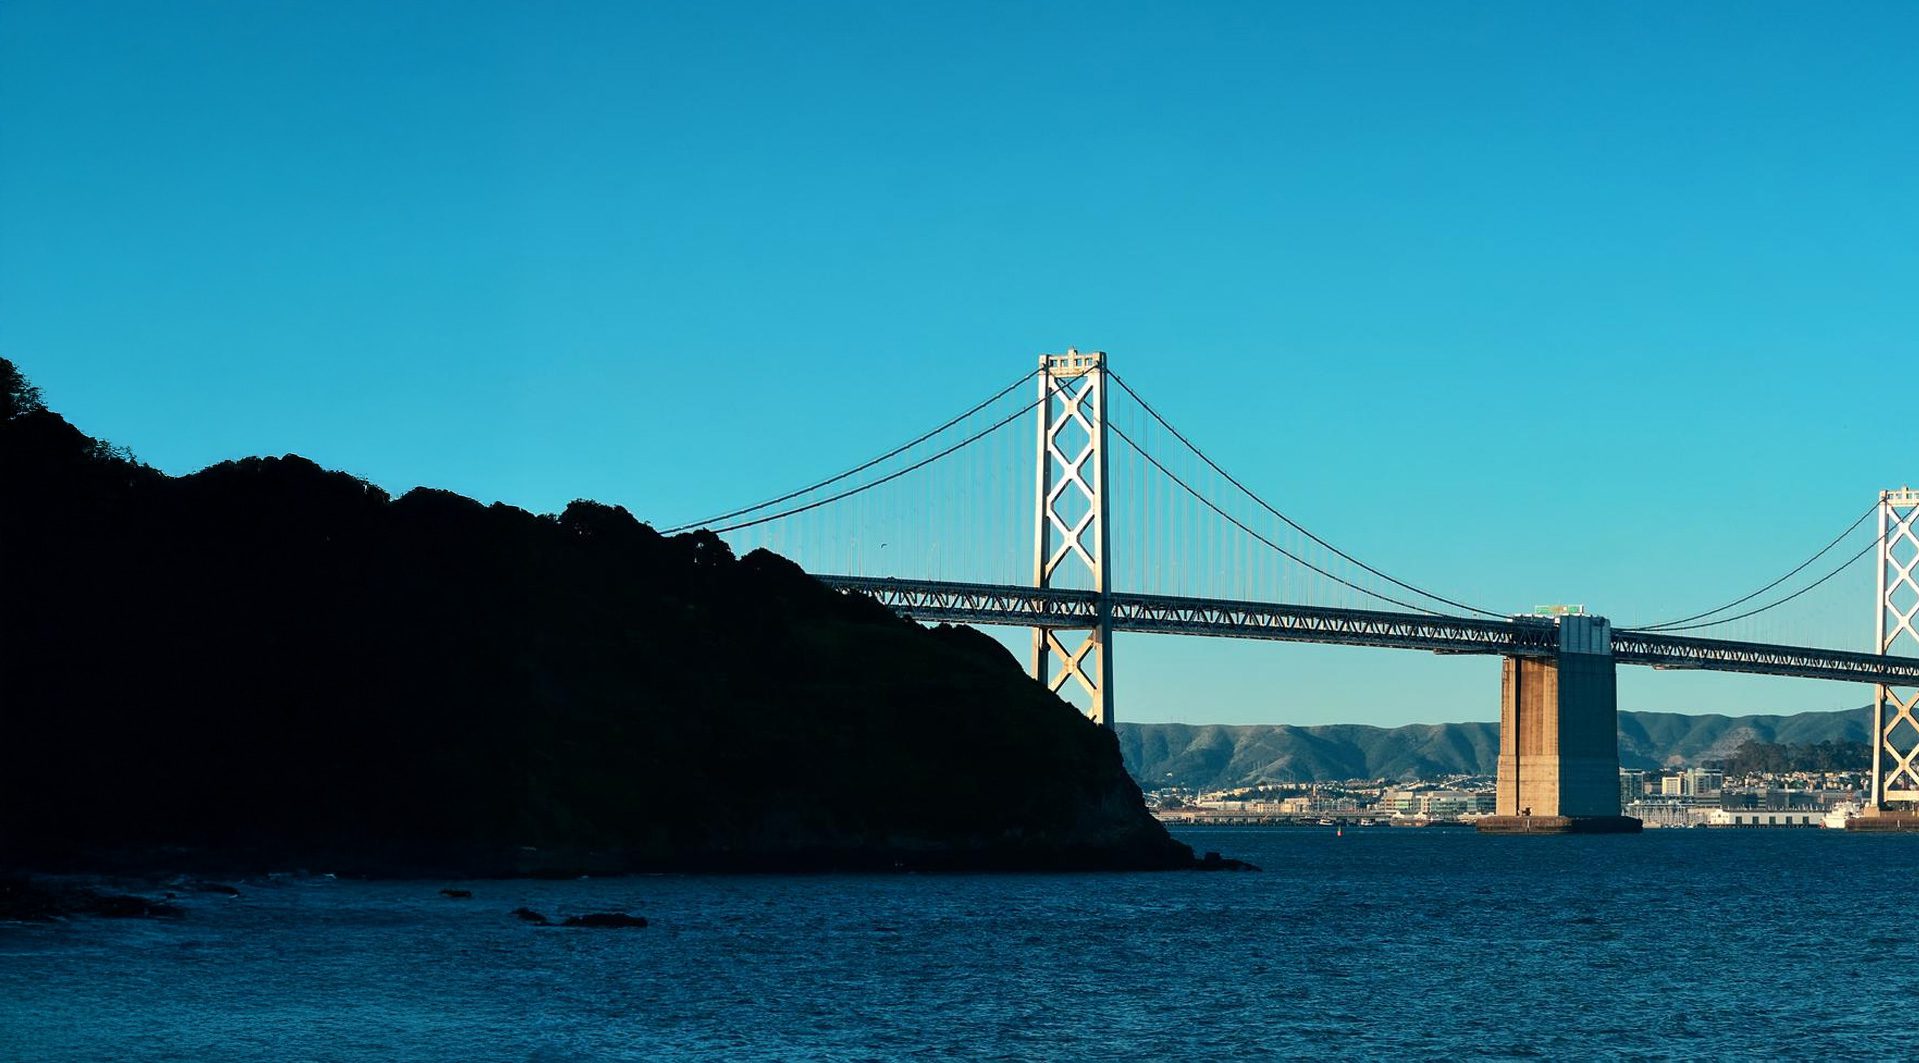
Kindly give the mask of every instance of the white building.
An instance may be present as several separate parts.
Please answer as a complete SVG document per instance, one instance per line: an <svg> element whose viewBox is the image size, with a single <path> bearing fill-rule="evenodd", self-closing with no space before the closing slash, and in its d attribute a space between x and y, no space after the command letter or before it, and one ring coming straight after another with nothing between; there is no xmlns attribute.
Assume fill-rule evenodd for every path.
<svg viewBox="0 0 1919 1063"><path fill-rule="evenodd" d="M1456 790L1392 790L1382 794L1378 807L1381 812L1404 816L1420 816L1436 819L1491 813L1496 809L1496 793Z"/></svg>
<svg viewBox="0 0 1919 1063"><path fill-rule="evenodd" d="M1825 816L1824 811L1812 809L1770 810L1713 809L1708 813L1707 822L1710 827L1821 827Z"/></svg>
<svg viewBox="0 0 1919 1063"><path fill-rule="evenodd" d="M1724 776L1721 772L1698 768L1694 768L1675 773L1663 775L1657 779L1657 797L1700 797L1714 795L1721 790ZM1652 784L1649 780L1646 787L1651 790Z"/></svg>

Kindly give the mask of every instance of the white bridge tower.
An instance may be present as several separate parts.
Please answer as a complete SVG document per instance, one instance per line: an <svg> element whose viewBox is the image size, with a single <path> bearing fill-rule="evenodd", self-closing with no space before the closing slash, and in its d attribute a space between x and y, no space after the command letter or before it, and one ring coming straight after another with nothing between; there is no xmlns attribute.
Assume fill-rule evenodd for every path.
<svg viewBox="0 0 1919 1063"><path fill-rule="evenodd" d="M1083 619L1066 626L1034 626L1031 665L1035 678L1057 693L1071 677L1090 696L1089 718L1106 727L1113 725L1110 587L1106 408L1108 395L1105 353L1068 350L1064 355L1041 355L1039 364L1038 435L1034 587L1075 586L1097 594L1097 610L1089 628Z"/></svg>
<svg viewBox="0 0 1919 1063"><path fill-rule="evenodd" d="M1919 656L1919 491L1906 488L1880 492L1875 652L1888 655ZM1901 688L1878 684L1874 704L1874 751L1871 781L1871 810L1885 810L1891 802L1919 802L1919 687Z"/></svg>

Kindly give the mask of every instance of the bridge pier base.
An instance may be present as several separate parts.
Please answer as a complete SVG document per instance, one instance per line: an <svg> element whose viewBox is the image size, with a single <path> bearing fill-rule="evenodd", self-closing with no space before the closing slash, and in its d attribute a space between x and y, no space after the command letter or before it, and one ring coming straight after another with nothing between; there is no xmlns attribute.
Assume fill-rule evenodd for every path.
<svg viewBox="0 0 1919 1063"><path fill-rule="evenodd" d="M1919 831L1919 812L1869 807L1845 821L1845 829L1849 831L1868 832L1904 832Z"/></svg>
<svg viewBox="0 0 1919 1063"><path fill-rule="evenodd" d="M1503 664L1500 744L1495 815L1480 819L1477 829L1490 833L1607 833L1639 831L1642 821L1620 814L1616 683L1609 622L1597 616L1559 617L1559 649L1555 657L1505 657Z"/></svg>

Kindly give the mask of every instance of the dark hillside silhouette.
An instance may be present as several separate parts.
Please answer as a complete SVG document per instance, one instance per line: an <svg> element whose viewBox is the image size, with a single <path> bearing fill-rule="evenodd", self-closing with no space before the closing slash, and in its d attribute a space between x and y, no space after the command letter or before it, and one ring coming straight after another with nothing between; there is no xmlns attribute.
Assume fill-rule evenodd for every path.
<svg viewBox="0 0 1919 1063"><path fill-rule="evenodd" d="M707 867L1178 867L1192 859L1145 811L1112 737L1027 679L1001 646L970 629L922 629L865 600L830 593L784 559L761 551L738 559L710 533L663 537L619 508L581 501L545 517L424 487L397 497L296 456L228 461L176 479L90 438L49 410L11 363L0 363L0 855L26 865L128 857L273 862L373 873Z"/></svg>

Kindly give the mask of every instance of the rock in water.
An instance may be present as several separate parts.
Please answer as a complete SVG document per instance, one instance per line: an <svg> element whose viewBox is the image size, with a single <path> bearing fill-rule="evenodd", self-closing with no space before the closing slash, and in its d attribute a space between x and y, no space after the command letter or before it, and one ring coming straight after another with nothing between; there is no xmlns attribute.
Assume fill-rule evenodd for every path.
<svg viewBox="0 0 1919 1063"><path fill-rule="evenodd" d="M594 913L583 915L566 917L561 925L570 927L635 928L645 928L649 921L644 917L614 912L612 913Z"/></svg>
<svg viewBox="0 0 1919 1063"><path fill-rule="evenodd" d="M550 920L543 914L525 907L519 907L511 911L513 915L522 921L538 925L549 925Z"/></svg>
<svg viewBox="0 0 1919 1063"><path fill-rule="evenodd" d="M1198 870L1215 871L1219 870L1236 871L1259 871L1258 867L1248 862L1230 858L1222 858L1221 854L1215 851L1209 851L1193 866Z"/></svg>
<svg viewBox="0 0 1919 1063"><path fill-rule="evenodd" d="M451 888L443 888L439 891L442 896L452 899L470 899L473 895L471 890Z"/></svg>
<svg viewBox="0 0 1919 1063"><path fill-rule="evenodd" d="M114 918L172 917L184 914L182 908L163 902L135 896L104 894L86 887L9 876L0 880L0 920L39 922L86 915Z"/></svg>

